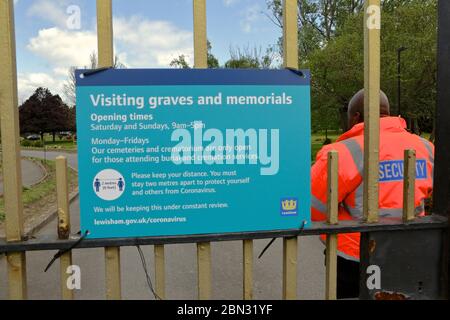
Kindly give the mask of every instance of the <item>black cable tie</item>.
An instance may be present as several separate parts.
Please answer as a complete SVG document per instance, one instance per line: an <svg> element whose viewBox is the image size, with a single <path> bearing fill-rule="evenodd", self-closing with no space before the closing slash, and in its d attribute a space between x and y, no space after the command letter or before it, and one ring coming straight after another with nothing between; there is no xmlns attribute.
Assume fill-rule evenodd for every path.
<svg viewBox="0 0 450 320"><path fill-rule="evenodd" d="M260 259L270 246L274 243L277 238L273 238L264 248L258 257L258 259ZM298 231L295 236L297 236L296 237L300 235L304 229L305 226L307 221L303 220L301 225Z"/></svg>
<svg viewBox="0 0 450 320"><path fill-rule="evenodd" d="M94 69L81 73L80 76L82 78L87 77L100 72L108 70L114 68L112 67L104 67L100 68Z"/></svg>
<svg viewBox="0 0 450 320"><path fill-rule="evenodd" d="M290 71L303 78L305 77L305 74L300 70L294 68L288 67L285 68L285 69Z"/></svg>
<svg viewBox="0 0 450 320"><path fill-rule="evenodd" d="M83 236L82 236L72 245L68 248L67 249L59 250L54 256L45 269L44 272L48 272L46 271L51 267L54 262L64 254L70 251L80 244L83 239L89 234L89 231L87 229L86 231ZM81 230L79 233L81 234Z"/></svg>

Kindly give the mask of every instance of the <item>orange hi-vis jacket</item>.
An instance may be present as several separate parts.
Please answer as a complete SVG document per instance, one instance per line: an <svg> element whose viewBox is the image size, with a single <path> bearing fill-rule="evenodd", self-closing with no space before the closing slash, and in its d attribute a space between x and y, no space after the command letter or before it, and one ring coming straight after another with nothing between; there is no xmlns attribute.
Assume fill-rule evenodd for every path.
<svg viewBox="0 0 450 320"><path fill-rule="evenodd" d="M407 131L405 120L399 117L385 117L380 119L379 182L379 217L399 219L402 217L403 199L403 162L405 149L416 149L415 215L424 215L424 200L432 194L434 159L434 147L432 143ZM339 207L338 214L339 220L360 220L363 216L363 161L364 139L364 123L359 123L339 137L336 143L324 146L318 153L311 172L312 188L311 212L313 221L322 221L326 219L327 190L327 153L333 149L339 152L338 171L338 197ZM360 233L338 234L338 255L347 259L359 261Z"/></svg>

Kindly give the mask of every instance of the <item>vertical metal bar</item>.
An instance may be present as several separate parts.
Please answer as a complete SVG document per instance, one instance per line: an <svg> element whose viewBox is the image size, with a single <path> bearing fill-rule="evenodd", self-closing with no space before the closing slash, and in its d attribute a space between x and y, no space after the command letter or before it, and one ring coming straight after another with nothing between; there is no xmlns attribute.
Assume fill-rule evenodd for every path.
<svg viewBox="0 0 450 320"><path fill-rule="evenodd" d="M448 179L450 172L450 154L447 150L450 139L450 127L448 124L450 121L450 108L448 107L450 100L450 68L450 18L450 1L444 0L439 0L438 5L438 51L437 62L438 66L437 79L437 100L435 117L436 148L434 175L433 202L433 213L448 217L450 216L450 179ZM443 299L448 299L450 295L449 276L450 252L450 223L446 233L446 238L443 245L441 281L441 295Z"/></svg>
<svg viewBox="0 0 450 320"><path fill-rule="evenodd" d="M20 241L23 235L23 215L22 192L21 166L19 136L19 122L17 88L16 52L14 22L14 0L0 0L0 102L2 153L3 168L8 170L8 174L3 174L4 198L6 217L6 237L8 241ZM7 257L9 288L9 299L27 299L26 278L26 258L25 253L8 253Z"/></svg>
<svg viewBox="0 0 450 320"><path fill-rule="evenodd" d="M283 45L284 63L284 67L298 69L299 60L298 49L298 28L297 15L298 9L297 4L297 0L283 0Z"/></svg>
<svg viewBox="0 0 450 320"><path fill-rule="evenodd" d="M380 43L381 13L380 0L365 0L365 17L364 22L365 44L364 53L365 57L364 78L365 95L364 118L364 194L363 198L364 218L367 223L378 222L379 199L378 180L379 148L379 118L380 112L379 108L380 102Z"/></svg>
<svg viewBox="0 0 450 320"><path fill-rule="evenodd" d="M296 236L295 238L283 238L283 275L282 298L285 300L292 300L296 299L297 293L297 250L298 244Z"/></svg>
<svg viewBox="0 0 450 320"><path fill-rule="evenodd" d="M164 245L156 245L154 246L155 268L155 289L157 294L161 299L165 299L165 249Z"/></svg>
<svg viewBox="0 0 450 320"><path fill-rule="evenodd" d="M450 127L448 124L450 121L450 107L449 109L450 100L450 19L447 18L450 16L450 2L446 0L439 0L438 56L437 58L438 66L437 94L436 121L436 139L435 143L436 147L434 177L433 200L433 207L434 213L446 216L450 216L450 179L447 178L450 176L450 152L448 152L448 141L450 141Z"/></svg>
<svg viewBox="0 0 450 320"><path fill-rule="evenodd" d="M114 64L113 39L112 0L97 0L97 25L98 47L98 67L112 67Z"/></svg>
<svg viewBox="0 0 450 320"><path fill-rule="evenodd" d="M327 201L327 222L330 224L338 224L338 152L333 150L328 153L328 179L327 184L328 188ZM337 234L327 235L326 240L326 300L336 300L337 296Z"/></svg>
<svg viewBox="0 0 450 320"><path fill-rule="evenodd" d="M62 156L56 157L56 176L57 196L58 218L58 239L68 239L70 234L70 220L69 203L68 180L68 176L67 158ZM72 265L72 252L70 251L63 254L60 258L60 280L62 299L65 300L73 300L73 290L69 289L67 285L68 275L66 272L68 268Z"/></svg>
<svg viewBox="0 0 450 320"><path fill-rule="evenodd" d="M97 0L97 21L98 43L98 67L112 67L114 64L113 39L112 3L112 0ZM120 247L105 247L106 291L106 298L116 300L121 299L120 250Z"/></svg>
<svg viewBox="0 0 450 320"><path fill-rule="evenodd" d="M206 0L193 0L194 28L194 68L207 68L207 37L206 14Z"/></svg>
<svg viewBox="0 0 450 320"><path fill-rule="evenodd" d="M404 151L404 169L403 192L403 222L407 222L411 221L415 219L415 187L416 165L416 154L415 150L408 149Z"/></svg>
<svg viewBox="0 0 450 320"><path fill-rule="evenodd" d="M243 300L249 300L253 299L253 240L243 240Z"/></svg>
<svg viewBox="0 0 450 320"><path fill-rule="evenodd" d="M207 68L207 42L206 19L206 0L193 0L194 39L194 68ZM197 253L198 275L198 294L200 300L211 299L211 246L209 242L204 242L200 243L197 243Z"/></svg>
<svg viewBox="0 0 450 320"><path fill-rule="evenodd" d="M297 12L297 0L283 0L283 43L284 67L298 69L298 35ZM297 295L297 253L298 243L297 236L293 238L287 238L283 239L283 295L282 293L283 299L295 299Z"/></svg>
<svg viewBox="0 0 450 320"><path fill-rule="evenodd" d="M121 300L121 279L120 256L120 247L105 247L105 255L106 277L106 298L109 300Z"/></svg>
<svg viewBox="0 0 450 320"><path fill-rule="evenodd" d="M201 300L207 300L211 298L211 247L209 242L197 243L197 250L198 272L198 298Z"/></svg>

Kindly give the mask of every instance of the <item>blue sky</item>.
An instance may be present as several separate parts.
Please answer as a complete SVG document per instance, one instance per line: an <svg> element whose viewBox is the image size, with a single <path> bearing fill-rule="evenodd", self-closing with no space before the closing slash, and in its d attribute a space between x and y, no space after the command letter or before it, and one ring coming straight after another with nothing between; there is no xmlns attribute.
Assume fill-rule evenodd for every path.
<svg viewBox="0 0 450 320"><path fill-rule="evenodd" d="M63 97L63 85L67 78L68 69L72 66L88 66L90 53L96 50L97 41L96 34L96 9L94 0L15 0L16 39L19 95L19 102L23 101L39 86L44 86ZM168 67L171 60L181 54L185 55L190 63L193 58L193 49L192 30L193 26L192 9L192 0L113 0L114 30L115 51L121 62L131 68L145 67L152 68L161 68ZM207 26L208 38L212 44L212 51L222 65L229 57L230 48L260 48L264 51L268 46L275 45L282 31L270 21L266 14L270 14L267 8L266 0L207 0ZM70 7L79 8L81 25L74 28L68 23L74 11L68 12Z"/></svg>

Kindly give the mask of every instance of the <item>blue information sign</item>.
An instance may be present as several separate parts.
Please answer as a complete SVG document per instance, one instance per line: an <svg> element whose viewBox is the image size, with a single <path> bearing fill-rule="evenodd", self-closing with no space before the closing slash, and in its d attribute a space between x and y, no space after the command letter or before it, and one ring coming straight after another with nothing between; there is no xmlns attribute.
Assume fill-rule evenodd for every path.
<svg viewBox="0 0 450 320"><path fill-rule="evenodd" d="M199 70L131 69L119 70L109 69L101 71L77 70L77 120L81 229L89 232L89 238L165 236L295 229L310 222L310 76L308 71L276 70Z"/></svg>

